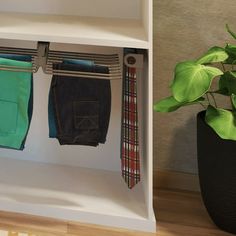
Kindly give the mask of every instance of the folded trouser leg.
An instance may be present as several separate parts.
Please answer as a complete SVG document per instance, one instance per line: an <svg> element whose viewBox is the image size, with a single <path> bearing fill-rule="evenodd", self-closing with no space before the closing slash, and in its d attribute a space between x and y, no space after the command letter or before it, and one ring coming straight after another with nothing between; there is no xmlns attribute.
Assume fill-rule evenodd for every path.
<svg viewBox="0 0 236 236"><path fill-rule="evenodd" d="M52 89L55 84L56 80L57 79L53 78L51 84L49 92L48 103L48 117L49 133L49 137L52 138L56 138L57 136L57 131L55 111L54 106ZM81 60L65 59L63 62L63 64L70 65L72 64L77 65L77 69L89 68L92 66L94 66L94 62L89 60Z"/></svg>
<svg viewBox="0 0 236 236"><path fill-rule="evenodd" d="M29 123L27 132L25 136L24 140L23 140L20 148L15 148L3 146L0 145L1 148L8 148L12 149L23 150L25 145L27 134L29 130L29 127L31 122L33 110L33 75L31 75L31 85L30 96L28 106L28 119ZM0 58L2 58L14 60L20 61L31 62L31 56L24 55L8 54L0 54ZM13 117L13 114L12 115Z"/></svg>
<svg viewBox="0 0 236 236"><path fill-rule="evenodd" d="M53 98L53 102L54 118L56 122L57 136L60 144L83 145L97 146L100 143L105 143L109 124L111 104L111 92L110 81L106 80L92 79L88 79L76 77L58 76L53 76L51 87L51 98ZM84 66L79 68L81 70L87 71L89 70L93 72L108 73L107 69L106 67L92 66ZM55 65L53 66L65 70L78 70L78 65Z"/></svg>
<svg viewBox="0 0 236 236"><path fill-rule="evenodd" d="M32 73L28 72L19 72L5 71L1 70L0 73L0 131L0 145L5 147L17 149L21 149L28 131L30 119L29 120L28 112L32 85ZM17 61L9 59L4 58L0 58L0 64L8 66L18 66L22 67L31 68L32 64L29 62Z"/></svg>

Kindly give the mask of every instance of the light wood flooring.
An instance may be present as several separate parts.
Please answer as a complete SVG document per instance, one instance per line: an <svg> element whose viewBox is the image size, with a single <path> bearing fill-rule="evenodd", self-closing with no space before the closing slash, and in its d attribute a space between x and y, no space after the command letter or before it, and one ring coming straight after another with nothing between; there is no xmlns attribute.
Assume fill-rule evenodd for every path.
<svg viewBox="0 0 236 236"><path fill-rule="evenodd" d="M154 234L131 231L107 228L82 224L76 224L72 222L68 222L42 218L18 214L7 213L5 212L0 212L0 230L19 231L17 232L28 233L33 236L48 236L52 235L65 236L130 236L149 236L153 235L160 236L228 236L233 234L225 233L217 229L210 220L202 203L199 193L159 189L154 191L154 204L157 220L158 232ZM15 233L7 234L10 235L22 235Z"/></svg>

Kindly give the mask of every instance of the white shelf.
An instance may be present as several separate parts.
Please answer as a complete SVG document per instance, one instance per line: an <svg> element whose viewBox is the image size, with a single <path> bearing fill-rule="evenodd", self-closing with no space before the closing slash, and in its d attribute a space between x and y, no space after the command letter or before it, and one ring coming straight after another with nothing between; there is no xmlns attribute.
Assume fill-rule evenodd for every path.
<svg viewBox="0 0 236 236"><path fill-rule="evenodd" d="M148 48L149 46L147 39L146 31L141 20L129 19L124 19L92 17L69 16L55 15L29 14L17 13L0 13L0 38L3 39L24 40L37 41L46 41L63 43L80 44L103 46L128 47L139 48Z"/></svg>
<svg viewBox="0 0 236 236"><path fill-rule="evenodd" d="M126 228L145 231L154 231L155 227L155 219L148 219L141 183L132 191L128 189L119 172L107 171L51 164L46 164L29 161L21 161L14 159L0 158L0 209L10 211L68 220Z"/></svg>

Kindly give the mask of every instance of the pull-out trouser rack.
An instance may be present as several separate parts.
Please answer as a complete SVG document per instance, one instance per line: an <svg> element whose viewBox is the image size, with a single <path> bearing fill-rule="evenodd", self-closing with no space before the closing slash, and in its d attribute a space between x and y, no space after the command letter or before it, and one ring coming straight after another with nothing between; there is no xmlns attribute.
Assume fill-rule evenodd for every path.
<svg viewBox="0 0 236 236"><path fill-rule="evenodd" d="M47 42L38 42L38 46L37 49L31 49L8 47L0 47L0 54L9 54L24 55L31 56L32 65L32 69L21 67L17 67L2 65L0 65L0 70L6 70L20 72L24 71L29 72L36 73L41 66L45 74L69 76L73 76L77 77L80 76L85 78L106 79L114 80L122 78L122 71L120 63L118 54L102 54L82 53L70 52L54 51L49 49L50 44ZM54 69L52 64L61 63L66 59L75 60L88 60L93 61L95 65L105 66L109 68L109 72L108 74L88 72L73 71L65 70Z"/></svg>

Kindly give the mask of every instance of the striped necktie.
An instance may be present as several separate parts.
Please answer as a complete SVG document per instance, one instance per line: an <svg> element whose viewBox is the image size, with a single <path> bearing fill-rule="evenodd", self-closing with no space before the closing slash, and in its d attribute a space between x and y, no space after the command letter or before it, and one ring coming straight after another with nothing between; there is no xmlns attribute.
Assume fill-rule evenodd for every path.
<svg viewBox="0 0 236 236"><path fill-rule="evenodd" d="M123 92L122 97L123 101L122 112L122 126L121 149L121 157L122 175L125 181L130 189L134 187L140 180L140 159L139 146L138 125L137 92L137 69L133 67L129 67L126 65L124 65L124 71ZM135 58L132 59L135 61Z"/></svg>

